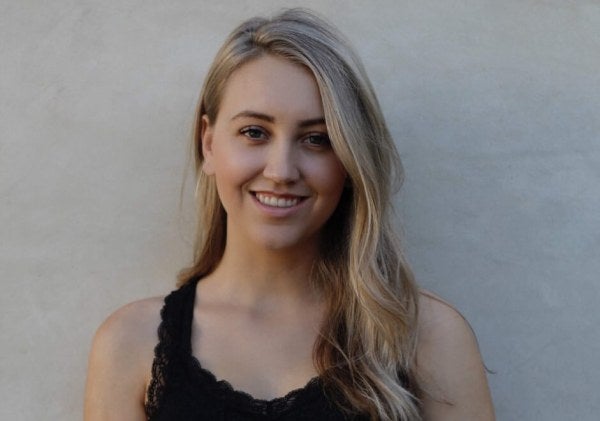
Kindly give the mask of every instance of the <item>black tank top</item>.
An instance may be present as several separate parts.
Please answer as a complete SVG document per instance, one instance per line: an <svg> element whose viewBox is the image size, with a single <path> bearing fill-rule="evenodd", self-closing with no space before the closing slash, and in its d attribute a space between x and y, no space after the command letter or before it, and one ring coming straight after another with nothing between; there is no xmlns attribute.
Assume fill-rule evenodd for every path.
<svg viewBox="0 0 600 421"><path fill-rule="evenodd" d="M366 417L348 415L344 413L327 397L320 378L316 377L302 388L291 391L286 396L269 400L256 399L246 393L235 390L225 380L217 380L211 372L203 368L191 352L191 332L196 284L198 280L193 280L172 292L166 298L161 313L161 323L158 330L159 342L156 347L152 370L152 379L148 390L145 410L149 421L217 421L221 420L234 421L250 420L256 421L279 420L277 421L324 420L338 421L345 420L367 420Z"/></svg>

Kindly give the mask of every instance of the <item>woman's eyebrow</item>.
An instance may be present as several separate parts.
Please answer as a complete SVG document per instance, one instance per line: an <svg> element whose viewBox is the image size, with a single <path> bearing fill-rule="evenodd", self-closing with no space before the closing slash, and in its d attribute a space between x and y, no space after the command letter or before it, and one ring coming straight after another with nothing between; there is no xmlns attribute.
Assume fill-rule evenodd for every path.
<svg viewBox="0 0 600 421"><path fill-rule="evenodd" d="M299 123L299 127L303 128L313 126L320 125L324 125L326 124L324 116L312 119L304 120Z"/></svg>
<svg viewBox="0 0 600 421"><path fill-rule="evenodd" d="M246 110L240 112L231 118L232 121L239 118L245 117L254 118L267 121L268 122L272 123L276 120L275 119L274 117L263 113L252 111Z"/></svg>
<svg viewBox="0 0 600 421"><path fill-rule="evenodd" d="M248 118L254 118L266 121L267 122L274 123L276 118L270 115L254 111L245 110L238 113L230 119L232 121L236 119L245 117ZM298 126L302 128L318 125L322 125L326 124L324 116L311 119L303 120L298 123Z"/></svg>

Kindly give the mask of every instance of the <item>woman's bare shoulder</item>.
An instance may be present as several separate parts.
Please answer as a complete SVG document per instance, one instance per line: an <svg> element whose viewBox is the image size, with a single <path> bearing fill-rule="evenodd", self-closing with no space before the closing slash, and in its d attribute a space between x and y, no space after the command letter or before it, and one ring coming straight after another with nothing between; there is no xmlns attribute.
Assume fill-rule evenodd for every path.
<svg viewBox="0 0 600 421"><path fill-rule="evenodd" d="M456 308L440 297L427 290L421 290L419 300L418 335L418 346L417 351L418 367L423 371L429 372L428 377L434 376L437 378L465 364L477 363L481 361L475 336L468 322Z"/></svg>
<svg viewBox="0 0 600 421"><path fill-rule="evenodd" d="M86 387L85 412L85 419L91 421L106 419L140 420L145 419L143 408L145 393L150 378L155 345L158 341L157 330L160 323L160 313L163 303L163 297L154 297L130 303L113 312L98 328L94 337L90 354Z"/></svg>
<svg viewBox="0 0 600 421"><path fill-rule="evenodd" d="M457 325L455 327L461 327L468 324L464 318L454 306L439 296L432 292L421 288L419 295L419 325L421 334L445 334L445 327L452 327L451 325Z"/></svg>
<svg viewBox="0 0 600 421"><path fill-rule="evenodd" d="M139 342L155 341L157 337L157 329L160 322L160 311L163 305L164 297L152 297L132 302L121 307L108 316L106 320L101 324L96 333L96 337L100 336L103 339L112 342L123 343L129 345L135 345Z"/></svg>
<svg viewBox="0 0 600 421"><path fill-rule="evenodd" d="M427 418L433 420L441 419L448 420L458 419L465 420L494 420L493 408L484 366L474 332L464 316L453 306L438 296L423 289L420 294L417 358L417 372L425 392L423 402Z"/></svg>

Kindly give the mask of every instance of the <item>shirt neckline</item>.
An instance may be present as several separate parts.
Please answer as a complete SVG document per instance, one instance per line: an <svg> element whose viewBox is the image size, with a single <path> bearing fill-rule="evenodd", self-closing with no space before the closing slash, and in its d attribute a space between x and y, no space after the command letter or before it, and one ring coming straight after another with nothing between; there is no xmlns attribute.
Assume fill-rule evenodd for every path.
<svg viewBox="0 0 600 421"><path fill-rule="evenodd" d="M192 374L201 380L206 387L206 391L212 394L215 398L227 401L240 409L255 413L266 415L280 414L287 411L297 405L305 405L315 398L317 394L323 393L321 385L321 376L317 375L310 379L304 386L291 390L282 396L269 399L262 399L256 398L249 393L235 388L225 379L218 379L213 372L203 367L198 359L193 355L191 343L191 336L197 285L201 278L197 278L182 288L187 288L183 305L181 342L183 355Z"/></svg>

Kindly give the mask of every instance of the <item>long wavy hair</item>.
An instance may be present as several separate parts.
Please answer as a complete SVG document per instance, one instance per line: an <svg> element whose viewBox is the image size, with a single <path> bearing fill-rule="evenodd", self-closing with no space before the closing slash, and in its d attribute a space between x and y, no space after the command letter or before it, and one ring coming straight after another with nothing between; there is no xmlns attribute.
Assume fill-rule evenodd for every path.
<svg viewBox="0 0 600 421"><path fill-rule="evenodd" d="M193 265L180 272L178 285L209 275L216 267L224 254L227 225L225 211L219 199L214 179L201 171L203 161L201 131L203 114L215 122L226 83L233 72L250 61L267 54L285 58L309 69L314 76L322 99L327 129L334 150L348 174L349 182L334 213L324 227L320 258L314 265L310 280L323 291L327 301L327 313L313 351L314 361L328 393L344 411L369 415L371 419L392 420L421 420L418 398L420 394L415 372L416 333L418 290L401 250L392 222L391 197L395 186L399 187L403 174L399 156L383 118L377 99L360 61L342 35L323 19L303 9L289 9L271 18L253 18L244 22L233 31L218 52L204 82L197 112L193 142L197 181L198 227Z"/></svg>

